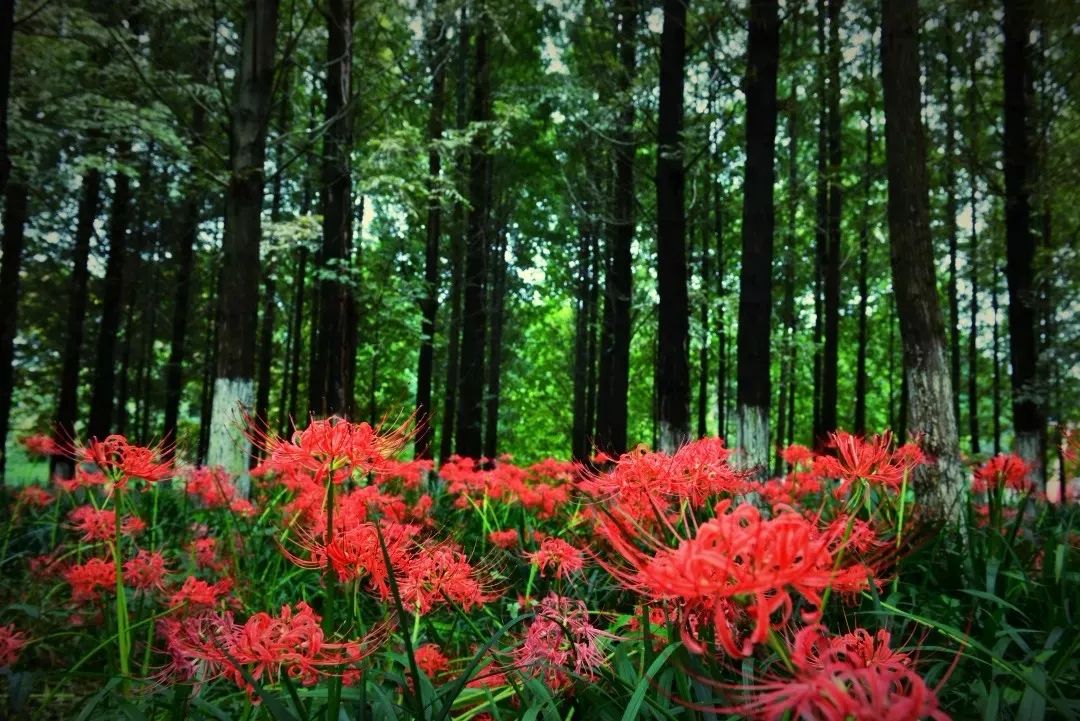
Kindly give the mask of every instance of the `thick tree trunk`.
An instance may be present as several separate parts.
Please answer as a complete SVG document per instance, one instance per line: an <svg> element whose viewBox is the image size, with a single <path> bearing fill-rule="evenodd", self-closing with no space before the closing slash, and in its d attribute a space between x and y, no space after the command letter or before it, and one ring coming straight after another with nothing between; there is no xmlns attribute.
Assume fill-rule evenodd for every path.
<svg viewBox="0 0 1080 721"><path fill-rule="evenodd" d="M947 293L949 306L950 376L953 394L952 399L954 416L959 424L960 416L960 324L957 279L958 233L956 219L957 209L955 159L955 104L952 86L954 65L952 32L944 32L945 67L945 140L944 156L945 170L945 224L949 256L949 273ZM950 13L946 9L945 18L945 28L952 28Z"/></svg>
<svg viewBox="0 0 1080 721"><path fill-rule="evenodd" d="M828 107L827 140L828 151L826 248L823 286L824 336L821 421L823 431L830 432L836 429L838 422L837 404L838 382L840 281L842 194L841 165L842 161L840 97L841 93L839 69L841 54L839 39L840 12L843 0L828 0L829 35L828 44Z"/></svg>
<svg viewBox="0 0 1080 721"><path fill-rule="evenodd" d="M881 56L886 128L886 156L888 172L888 214L892 271L904 353L904 374L908 387L908 430L922 435L925 451L937 462L918 468L913 486L930 514L944 521L959 523L962 519L966 474L959 457L956 420L952 413L952 392L947 360L945 329L938 299L929 222L929 194L921 106L917 0L882 0L882 47Z"/></svg>
<svg viewBox="0 0 1080 721"><path fill-rule="evenodd" d="M66 328L58 402L53 436L58 445L69 450L75 438L75 425L78 415L78 396L85 321L88 297L90 241L94 234L94 224L98 215L101 186L101 172L92 168L85 173L82 179L82 191L74 240ZM73 478L74 464L67 455L51 457L51 475L66 479Z"/></svg>
<svg viewBox="0 0 1080 721"><path fill-rule="evenodd" d="M770 337L766 329L771 327L772 295L772 266L774 235L774 185L775 139L777 123L777 73L779 57L779 13L777 0L751 0L748 43L746 87L746 119L747 135L743 209L737 368L738 441L743 454L742 463L760 474L767 474L769 465Z"/></svg>
<svg viewBox="0 0 1080 721"><path fill-rule="evenodd" d="M690 418L689 341L689 303L688 299L684 196L685 172L682 142L687 0L663 0L664 19L660 52L659 121L656 179L658 238L657 242L658 316L658 353L656 369L658 438L660 448L670 452L688 439Z"/></svg>
<svg viewBox="0 0 1080 721"><path fill-rule="evenodd" d="M478 458L482 452L484 372L485 366L487 257L489 253L490 154L487 145L487 133L482 130L474 136L470 165L468 229L466 242L459 395L457 412L456 453L461 456ZM486 122L490 117L490 62L487 49L488 38L487 19L481 6L477 17L473 76L474 82L471 116L474 122Z"/></svg>
<svg viewBox="0 0 1080 721"><path fill-rule="evenodd" d="M1006 270L1009 300L1008 311L1010 356L1012 372L1012 405L1016 452L1035 467L1035 474L1041 481L1045 451L1045 421L1037 389L1037 321L1033 266L1035 243L1031 226L1031 188L1033 181L1029 121L1032 87L1029 47L1033 13L1031 0L1008 0L1004 5L1004 169L1005 180Z"/></svg>
<svg viewBox="0 0 1080 721"><path fill-rule="evenodd" d="M114 366L117 337L124 305L124 271L127 253L127 238L131 199L131 186L129 177L121 171L114 175L114 191L108 235L109 249L103 288L102 313L98 329L97 348L93 379L90 412L87 430L88 436L103 439L113 431L113 415L115 370ZM120 146L117 151L117 157L122 160L127 156L127 146Z"/></svg>
<svg viewBox="0 0 1080 721"><path fill-rule="evenodd" d="M505 318L505 289L507 265L505 259L507 237L505 228L500 228L495 234L494 247L491 253L490 264L490 282L491 286L490 303L490 337L488 353L485 411L484 456L493 461L497 456L498 421L501 396L501 375L502 341Z"/></svg>
<svg viewBox="0 0 1080 721"><path fill-rule="evenodd" d="M428 120L428 198L425 253L425 296L421 304L422 316L420 345L417 376L416 407L419 425L414 447L415 458L431 458L433 432L432 386L434 363L434 340L438 307L440 264L439 248L441 232L441 199L438 188L441 171L441 157L436 143L442 138L445 97L445 29L444 25L445 3L441 0L435 4L435 16L429 28L428 40L429 66L431 77L431 104Z"/></svg>
<svg viewBox="0 0 1080 721"><path fill-rule="evenodd" d="M615 172L613 195L614 218L608 238L603 316L603 326L598 375L600 385L594 442L597 448L610 454L617 455L627 450L627 412L632 299L632 247L635 225L635 195L634 170L636 143L634 134L635 108L632 92L636 69L637 0L622 0L619 6L618 36L619 70L617 78L620 106L614 146Z"/></svg>
<svg viewBox="0 0 1080 721"><path fill-rule="evenodd" d="M221 273L216 333L217 355L207 460L209 465L219 465L240 477L238 488L243 495L247 494L248 479L245 473L250 444L239 430L238 406L250 408L254 402L255 348L260 267L259 258L266 136L270 110L278 13L277 0L247 0L232 105L230 149L230 175L226 201Z"/></svg>
<svg viewBox="0 0 1080 721"><path fill-rule="evenodd" d="M330 0L327 5L327 23L328 29L325 119L327 128L324 138L322 172L323 240L319 262L326 273L319 283L319 317L317 342L311 392L312 410L318 415L349 415L353 399L347 389L356 351L348 341L353 294L347 272L352 250L352 200L350 151L351 141L350 83L352 58L352 0Z"/></svg>
<svg viewBox="0 0 1080 721"><path fill-rule="evenodd" d="M0 196L5 194L11 170L11 164L8 140L9 135L8 124L14 32L14 10L15 0L0 0Z"/></svg>
<svg viewBox="0 0 1080 721"><path fill-rule="evenodd" d="M0 315L0 487L4 482L6 461L6 442L9 429L11 407L14 384L14 342L17 329L17 314L19 294L19 274L25 240L25 229L29 216L28 202L29 198L28 187L20 181L8 182L4 195L4 229L2 239L0 267L0 308L5 309Z"/></svg>

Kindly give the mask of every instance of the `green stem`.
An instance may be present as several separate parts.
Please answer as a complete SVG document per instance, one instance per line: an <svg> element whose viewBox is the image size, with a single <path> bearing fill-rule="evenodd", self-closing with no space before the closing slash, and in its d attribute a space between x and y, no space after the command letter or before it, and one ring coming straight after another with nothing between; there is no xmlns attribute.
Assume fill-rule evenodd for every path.
<svg viewBox="0 0 1080 721"><path fill-rule="evenodd" d="M114 538L112 546L116 578L116 606L117 638L122 691L126 695L128 681L130 677L130 664L129 660L130 648L130 624L123 581L123 567L121 548L121 533L123 489L122 485L123 479L118 479L114 484L114 510L115 514L114 533Z"/></svg>
<svg viewBox="0 0 1080 721"><path fill-rule="evenodd" d="M855 518L855 514L850 512L846 525L840 548L838 550L836 559L834 562L829 584L825 589L822 599L819 611L823 614L831 593L831 583L842 563L847 542L851 532Z"/></svg>
<svg viewBox="0 0 1080 721"><path fill-rule="evenodd" d="M793 664L782 641L774 630L770 629L768 636L768 645L777 653L788 672L794 673L795 669Z"/></svg>
<svg viewBox="0 0 1080 721"><path fill-rule="evenodd" d="M12 513L6 526L4 536L2 547L0 547L0 566L5 565L7 558L7 551L12 530L18 519L22 506L21 500L17 500L12 511Z"/></svg>
<svg viewBox="0 0 1080 721"><path fill-rule="evenodd" d="M328 636L335 632L335 607L338 583L334 572L328 561L324 571L325 590L324 595L324 614L323 625L324 631ZM326 713L326 721L337 721L339 716L341 685L341 678L336 675L331 675L328 680L328 691ZM327 508L326 519L325 543L329 545L333 540L334 528L334 485L333 480L334 470L332 465L329 474L326 497Z"/></svg>

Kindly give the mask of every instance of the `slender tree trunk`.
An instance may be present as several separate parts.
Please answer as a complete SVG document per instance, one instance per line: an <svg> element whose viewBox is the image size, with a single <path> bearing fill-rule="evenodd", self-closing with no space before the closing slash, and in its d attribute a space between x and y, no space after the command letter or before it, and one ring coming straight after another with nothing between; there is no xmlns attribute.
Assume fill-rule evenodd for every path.
<svg viewBox="0 0 1080 721"><path fill-rule="evenodd" d="M601 228L600 223L592 223L589 276L587 327L587 362L585 412L585 421L587 448L591 451L595 435L598 388L598 371L599 295L600 239Z"/></svg>
<svg viewBox="0 0 1080 721"><path fill-rule="evenodd" d="M268 266L264 268L262 307L258 343L258 357L255 412L253 422L261 433L269 432L270 426L269 415L270 397L270 388L272 381L272 364L276 354L274 339L276 300L276 284ZM255 452L251 460L253 464L259 452Z"/></svg>
<svg viewBox="0 0 1080 721"><path fill-rule="evenodd" d="M957 279L958 233L956 219L957 209L955 159L955 104L952 86L954 65L952 32L947 30L944 34L945 66L945 194L945 224L949 256L948 298L950 329L950 376L953 394L952 399L954 415L959 424L960 414L960 324ZM950 13L946 9L945 18L945 28L952 28Z"/></svg>
<svg viewBox="0 0 1080 721"><path fill-rule="evenodd" d="M206 463L209 449L213 402L214 377L216 372L218 349L217 343L218 329L218 307L220 300L218 294L221 282L221 273L220 268L214 275L205 311L206 325L206 354L203 371L200 408L200 420L197 457L198 464Z"/></svg>
<svg viewBox="0 0 1080 721"><path fill-rule="evenodd" d="M717 316L718 365L717 372L717 389L718 435L729 441L727 407L729 402L728 381L727 316L727 293L725 285L726 266L723 243L723 208L720 187L716 184L713 195L714 201L713 215L715 226L715 234L717 261L717 295L718 299Z"/></svg>
<svg viewBox="0 0 1080 721"><path fill-rule="evenodd" d="M9 107L14 34L14 10L15 0L0 0L0 196L5 193L11 170L11 164L8 140L9 134Z"/></svg>
<svg viewBox="0 0 1080 721"><path fill-rule="evenodd" d="M1002 449L1001 439L1002 431L1001 425L1002 407L1001 380L999 306L998 285L998 278L1001 270L995 261L992 278L992 306L993 324L992 335L993 365L992 388L993 447L995 455L1001 453Z"/></svg>
<svg viewBox="0 0 1080 721"><path fill-rule="evenodd" d="M813 411L812 434L815 447L825 440L826 429L823 423L823 356L824 316L823 289L828 253L828 191L827 178L828 138L827 134L828 118L827 85L826 0L818 0L816 18L816 42L819 60L816 69L815 87L819 105L818 111L815 192L815 261L814 294L815 321L813 331Z"/></svg>
<svg viewBox="0 0 1080 721"><path fill-rule="evenodd" d="M740 283L737 370L738 437L745 467L756 469L759 474L767 474L769 465L770 334L762 329L771 328L773 239L775 219L773 183L777 118L777 73L779 58L779 10L777 0L751 0L748 47L748 66L746 80L746 120L747 134L742 233L742 264Z"/></svg>
<svg viewBox="0 0 1080 721"><path fill-rule="evenodd" d="M786 441L787 431L793 420L791 416L794 397L793 378L795 374L795 334L794 273L797 214L798 208L798 121L796 92L793 86L789 101L787 120L788 149L786 199L787 222L783 272L782 329L780 390L777 417L777 452L774 458L774 474L779 475L783 468L780 449L791 442ZM797 17L792 31L793 43L797 43L798 27Z"/></svg>
<svg viewBox="0 0 1080 721"><path fill-rule="evenodd" d="M968 399L968 425L971 454L980 454L979 421L978 408L979 402L977 377L978 373L977 324L978 294L978 264L977 260L978 240L976 225L977 212L975 182L972 175L970 204L971 214L971 231L968 256L969 270L969 280L971 287L971 296L969 302L968 365L967 389Z"/></svg>
<svg viewBox="0 0 1080 721"><path fill-rule="evenodd" d="M124 271L127 253L127 238L131 199L130 179L122 172L117 172L114 177L114 193L108 234L109 248L103 290L101 319L98 328L97 348L93 379L90 412L87 432L90 437L103 439L113 431L113 414L115 370L114 366L117 337L124 305ZM117 157L122 160L128 155L128 146L122 145L117 150Z"/></svg>
<svg viewBox="0 0 1080 721"><path fill-rule="evenodd" d="M840 15L842 0L828 0L829 37L828 42L828 110L827 137L828 155L826 252L823 285L825 322L822 379L822 406L821 415L822 431L833 432L838 424L838 366L842 197L843 193L841 171L842 159L840 97L841 93L839 69L841 52L839 36Z"/></svg>
<svg viewBox="0 0 1080 721"><path fill-rule="evenodd" d="M309 252L307 247L301 246L298 251L297 265L293 283L293 301L292 316L290 321L292 341L290 350L289 373L287 379L287 391L286 412L280 420L281 434L286 435L290 422L303 424L304 419L299 419L299 389L303 327L307 262Z"/></svg>
<svg viewBox="0 0 1080 721"><path fill-rule="evenodd" d="M636 144L634 133L635 108L632 90L636 73L637 19L637 0L623 0L619 3L618 38L619 69L617 80L620 106L614 144L615 176L613 190L614 221L609 234L604 297L603 324L599 374L600 385L594 443L599 449L615 456L627 451L627 430L632 298L632 245L635 227L635 194L634 171Z"/></svg>
<svg viewBox="0 0 1080 721"><path fill-rule="evenodd" d="M29 196L28 187L20 181L8 182L5 192L4 219L0 265L0 306L5 310L0 315L0 487L3 483L6 463L6 442L9 429L11 407L14 385L14 342L17 329L17 314L19 295L19 274L25 239L25 229L29 216L28 204Z"/></svg>
<svg viewBox="0 0 1080 721"><path fill-rule="evenodd" d="M232 105L230 152L230 176L226 202L217 329L217 356L207 461L239 476L238 490L246 496L248 488L246 469L251 445L238 430L237 406L251 408L254 401L255 350L260 267L259 260L266 138L270 112L278 13L277 0L247 0Z"/></svg>
<svg viewBox="0 0 1080 721"><path fill-rule="evenodd" d="M347 273L352 250L352 198L350 162L351 137L350 86L352 55L352 0L330 0L327 5L328 32L325 118L327 129L324 139L322 173L323 241L319 262L327 273L319 282L319 332L315 356L317 372L312 375L312 410L319 415L347 415L351 412L352 399L347 389L355 352L348 340L353 295Z"/></svg>
<svg viewBox="0 0 1080 721"><path fill-rule="evenodd" d="M966 473L959 457L956 420L952 413L952 390L948 367L944 324L938 299L929 222L929 195L921 105L917 0L882 0L882 68L886 129L886 156L888 172L888 218L893 278L904 352L904 375L908 385L908 429L922 435L925 451L937 462L918 468L913 485L929 513L945 521L958 523L962 520Z"/></svg>
<svg viewBox="0 0 1080 721"><path fill-rule="evenodd" d="M482 429L486 326L486 262L489 251L489 232L490 160L487 133L481 130L474 137L470 166L468 229L466 242L459 395L457 412L456 453L461 456L477 458L482 454ZM490 119L490 63L487 50L488 34L486 12L480 7L476 24L473 100L471 111L472 120L481 123Z"/></svg>
<svg viewBox="0 0 1080 721"><path fill-rule="evenodd" d="M490 262L491 283L490 312L490 345L488 350L487 379L487 391L485 399L485 413L484 456L493 462L497 456L498 419L501 396L501 375L502 341L505 317L505 299L506 265L505 257L507 237L505 226L496 232Z"/></svg>
<svg viewBox="0 0 1080 721"><path fill-rule="evenodd" d="M421 342L418 360L416 410L420 423L413 451L416 458L431 458L433 433L432 384L434 365L434 340L438 307L440 266L441 202L438 187L441 171L441 156L436 143L441 139L443 132L445 96L445 29L444 24L445 2L441 0L435 4L435 17L428 31L429 68L431 73L431 104L428 121L428 199L425 256L425 296L422 302Z"/></svg>
<svg viewBox="0 0 1080 721"><path fill-rule="evenodd" d="M858 338L856 368L855 407L854 430L857 434L865 434L867 427L867 356L869 339L868 316L868 276L869 254L870 210L872 201L873 143L872 109L875 103L872 95L868 99L865 118L865 149L863 173L863 189L864 205L862 213L859 242L858 288L859 294L858 319ZM873 77L873 51L872 46L867 55L867 77Z"/></svg>
<svg viewBox="0 0 1080 721"><path fill-rule="evenodd" d="M1012 372L1012 405L1016 452L1034 466L1037 478L1042 479L1045 450L1044 416L1037 390L1037 321L1033 266L1035 243L1031 226L1031 145L1029 141L1029 109L1031 105L1032 81L1029 53L1029 45L1032 26L1032 0L1008 0L1004 5L1004 149L1006 248L1006 273L1009 299L1008 312L1010 356Z"/></svg>
<svg viewBox="0 0 1080 721"><path fill-rule="evenodd" d="M586 389L588 377L587 367L588 359L587 336L588 332L589 254L588 222L583 219L579 232L577 270L577 289L575 329L573 381L573 409L571 453L574 460L585 462L588 458L588 430L586 426Z"/></svg>
<svg viewBox="0 0 1080 721"><path fill-rule="evenodd" d="M147 279L143 270L143 256L149 242L148 222L146 217L148 204L145 191L152 183L150 162L146 162L140 174L138 186L140 194L134 198L135 220L124 262L122 275L124 279L121 304L123 316L123 328L118 368L114 418L110 432L128 435L128 407L133 345L144 331L145 319L140 318L140 301L146 292Z"/></svg>
<svg viewBox="0 0 1080 721"><path fill-rule="evenodd" d="M659 448L670 452L688 439L690 418L689 343L689 302L688 298L684 195L685 173L682 142L687 0L663 0L664 17L660 55L659 121L656 179L658 238L657 242L658 316L658 354L656 371Z"/></svg>
<svg viewBox="0 0 1080 721"><path fill-rule="evenodd" d="M709 291L711 276L710 251L710 227L708 210L711 206L709 195L712 189L711 176L711 163L707 163L707 179L704 185L704 207L707 211L702 214L700 224L701 240L700 253L701 295L699 305L699 312L702 334L698 352L697 426L697 438L705 438L708 434L707 423L708 389L710 373L709 366L710 349L709 344Z"/></svg>
<svg viewBox="0 0 1080 721"><path fill-rule="evenodd" d="M85 173L82 179L82 191L75 233L66 328L58 402L53 436L58 445L70 451L76 436L75 429L78 413L78 396L85 320L88 296L90 242L94 234L94 224L98 215L101 186L101 172L93 167ZM51 457L51 475L65 479L73 478L74 464L69 454Z"/></svg>

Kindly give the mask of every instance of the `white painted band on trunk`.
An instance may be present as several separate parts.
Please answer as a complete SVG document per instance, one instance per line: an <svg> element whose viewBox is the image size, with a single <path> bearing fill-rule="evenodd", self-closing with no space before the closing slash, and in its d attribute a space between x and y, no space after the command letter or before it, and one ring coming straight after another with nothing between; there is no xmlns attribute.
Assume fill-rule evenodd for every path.
<svg viewBox="0 0 1080 721"><path fill-rule="evenodd" d="M250 482L247 472L247 460L250 455L250 443L244 434L241 408L252 408L254 401L254 383L252 379L238 378L234 379L216 378L214 386L208 450L206 462L211 466L221 466L236 478L237 489L242 497L248 497Z"/></svg>

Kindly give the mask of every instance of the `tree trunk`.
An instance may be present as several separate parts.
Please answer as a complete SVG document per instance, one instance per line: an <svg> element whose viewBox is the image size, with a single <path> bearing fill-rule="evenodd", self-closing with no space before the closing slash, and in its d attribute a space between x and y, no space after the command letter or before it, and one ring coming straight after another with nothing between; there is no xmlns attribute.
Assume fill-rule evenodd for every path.
<svg viewBox="0 0 1080 721"><path fill-rule="evenodd" d="M908 430L922 435L925 451L937 462L920 467L914 476L914 488L930 514L942 520L957 523L962 520L966 473L959 457L956 420L952 413L952 392L947 360L945 330L938 298L929 221L929 195L921 105L917 0L882 0L882 47L881 56L886 128L886 155L888 174L888 217L893 278L904 353L904 375L908 385Z"/></svg>
<svg viewBox="0 0 1080 721"><path fill-rule="evenodd" d="M1010 356L1012 372L1012 405L1016 452L1035 467L1036 478L1042 479L1045 450L1044 416L1037 390L1036 305L1033 271L1035 244L1031 226L1030 194L1032 181L1028 118L1032 88L1029 41L1032 27L1032 0L1008 0L1004 5L1004 170L1005 179L1006 273L1009 300L1008 311Z"/></svg>
<svg viewBox="0 0 1080 721"><path fill-rule="evenodd" d="M823 285L824 335L821 424L823 431L830 432L835 430L838 424L837 406L839 331L842 190L841 166L842 160L840 98L841 91L839 69L841 53L839 38L840 12L843 0L828 0L829 39L828 44L828 108L827 139L828 153L826 249Z"/></svg>
<svg viewBox="0 0 1080 721"><path fill-rule="evenodd" d="M482 452L483 406L486 324L486 262L489 251L490 158L486 130L476 132L471 150L468 226L465 255L463 323L461 340L460 383L457 416L456 453L461 456L479 458ZM488 34L486 14L482 6L478 10L476 25L473 98L471 115L473 122L482 123L490 119L490 65L487 50Z"/></svg>
<svg viewBox="0 0 1080 721"><path fill-rule="evenodd" d="M998 280L1000 268L995 261L992 278L992 304L993 326L992 333L993 365L992 388L993 447L995 455L1001 453L1002 449L1001 440L1002 431L1001 424L1002 408L1001 385L1000 343Z"/></svg>
<svg viewBox="0 0 1080 721"><path fill-rule="evenodd" d="M269 415L270 397L270 388L272 380L272 363L276 355L274 340L276 301L276 284L268 266L264 268L262 307L258 343L258 356L255 414L253 422L261 433L269 432L270 426ZM253 463L258 454L257 451L252 458Z"/></svg>
<svg viewBox="0 0 1080 721"><path fill-rule="evenodd" d="M742 263L740 285L737 366L738 443L743 453L742 464L762 475L769 471L770 337L772 302L772 268L774 224L774 185L775 139L777 123L777 73L779 58L779 13L777 0L751 0L748 42L746 89L746 122L747 132L742 231Z"/></svg>
<svg viewBox="0 0 1080 721"><path fill-rule="evenodd" d="M952 399L954 416L959 424L960 416L960 325L957 280L958 235L956 219L957 212L955 158L955 104L952 86L954 62L953 56L952 21L947 9L945 15L945 27L949 29L944 33L945 67L945 146L944 150L945 176L945 224L949 256L949 274L947 294L949 307L950 375L953 394Z"/></svg>
<svg viewBox="0 0 1080 721"><path fill-rule="evenodd" d="M130 234L129 245L124 259L122 275L124 281L121 295L122 299L123 327L118 369L114 419L109 431L124 435L129 434L128 423L128 406L133 346L144 331L145 318L140 318L140 302L146 293L145 286L154 281L146 278L143 269L143 256L149 242L148 221L146 217L150 199L146 197L146 190L152 186L151 161L147 161L141 170L137 187L140 195L133 197L132 207L135 212L134 227Z"/></svg>
<svg viewBox="0 0 1080 721"><path fill-rule="evenodd" d="M206 355L203 369L200 408L200 418L197 460L198 464L205 464L208 456L212 415L213 391L214 378L216 371L218 350L217 341L218 309L219 301L218 292L221 282L221 273L220 269L215 273L205 311L206 325Z"/></svg>
<svg viewBox="0 0 1080 721"><path fill-rule="evenodd" d="M11 170L11 164L8 140L9 134L8 124L14 32L14 10L15 0L0 0L0 196L5 194Z"/></svg>
<svg viewBox="0 0 1080 721"><path fill-rule="evenodd" d="M619 5L618 36L619 69L617 80L620 105L614 145L615 176L613 190L614 219L609 234L604 297L603 326L598 375L600 384L594 442L597 448L611 455L617 455L627 451L627 429L632 297L632 245L635 227L635 195L634 170L636 143L634 134L635 108L632 92L636 69L637 0L623 0Z"/></svg>
<svg viewBox="0 0 1080 721"><path fill-rule="evenodd" d="M322 172L323 241L320 256L320 264L325 274L319 282L319 317L315 367L311 387L312 410L318 415L349 415L353 401L347 390L355 353L348 340L353 295L348 272L352 249L352 196L350 162L351 137L350 86L352 55L352 0L329 0L327 7L328 32L325 117L327 130L324 138Z"/></svg>
<svg viewBox="0 0 1080 721"><path fill-rule="evenodd" d="M867 355L869 338L868 317L868 283L870 211L872 201L873 141L872 111L875 104L875 99L872 94L867 101L865 120L865 149L863 173L863 189L864 205L862 213L859 242L858 289L859 293L858 320L858 337L856 371L854 431L858 434L865 434L867 423ZM873 78L873 50L872 43L867 55L867 77Z"/></svg>
<svg viewBox="0 0 1080 721"><path fill-rule="evenodd" d="M585 424L588 446L591 454L595 434L598 391L599 298L600 248L601 224L597 222L592 224L590 255L587 325L588 332L587 345L585 417Z"/></svg>
<svg viewBox="0 0 1080 721"><path fill-rule="evenodd" d="M725 283L726 266L723 243L723 207L720 187L717 183L714 187L713 199L714 205L713 211L717 260L717 342L718 348L717 389L718 435L729 441L727 407L729 402L728 383L727 314L727 293Z"/></svg>
<svg viewBox="0 0 1080 721"><path fill-rule="evenodd" d="M85 320L88 298L90 244L98 213L101 188L101 172L95 168L90 168L82 178L82 191L74 240L68 309L58 403L53 436L58 445L70 451L76 437L75 426L78 415L78 396ZM50 475L66 479L73 478L74 464L68 454L51 457Z"/></svg>
<svg viewBox="0 0 1080 721"><path fill-rule="evenodd" d="M688 298L684 195L685 173L682 142L687 0L663 0L664 20L661 38L660 59L658 141L656 179L658 237L657 241L658 317L658 353L656 369L658 438L660 449L671 452L688 439L690 418L689 343L689 303Z"/></svg>
<svg viewBox="0 0 1080 721"><path fill-rule="evenodd" d="M774 458L774 473L779 476L783 469L780 449L790 442L786 440L787 430L793 421L791 408L794 397L793 378L795 374L796 349L795 336L795 288L794 275L796 232L798 204L798 105L794 85L789 98L787 121L788 146L786 198L787 204L787 223L783 272L783 297L781 311L783 332L780 346L781 362L780 392L778 401L776 454ZM797 15L792 30L793 52L797 50L798 29Z"/></svg>
<svg viewBox="0 0 1080 721"><path fill-rule="evenodd" d="M505 317L505 289L507 265L505 259L507 238L505 226L496 232L490 262L491 283L490 306L490 320L491 328L487 370L487 392L485 398L485 413L484 456L493 462L497 457L498 418L501 395L501 375L502 339Z"/></svg>
<svg viewBox="0 0 1080 721"><path fill-rule="evenodd" d="M704 185L704 201L703 206L706 210L701 216L700 226L701 238L699 265L701 277L699 312L702 334L698 352L697 426L697 438L703 438L708 435L707 420L709 374L709 357L710 353L709 340L709 291L711 277L710 248L710 227L709 218L711 183L707 181ZM711 163L707 163L707 177L711 177ZM714 105L710 102L710 108Z"/></svg>
<svg viewBox="0 0 1080 721"><path fill-rule="evenodd" d="M247 0L232 105L230 149L230 175L226 202L218 310L216 366L207 461L239 476L238 490L246 496L248 488L246 470L250 444L238 430L237 406L250 408L254 401L255 347L260 267L259 258L266 136L271 102L278 9L277 0Z"/></svg>
<svg viewBox="0 0 1080 721"><path fill-rule="evenodd" d="M131 199L130 179L122 172L116 172L114 178L114 194L108 233L109 249L103 288L102 313L98 329L97 348L87 435L93 438L103 439L113 431L113 412L115 371L114 364L117 337L124 305L124 271L127 253L127 238ZM117 148L117 158L123 162L129 152L126 144Z"/></svg>
<svg viewBox="0 0 1080 721"><path fill-rule="evenodd" d="M588 332L589 255L590 241L587 230L588 220L582 220L579 232L577 270L577 289L574 348L571 455L574 460L585 462L588 458L588 430L586 424L586 389L588 378L587 366L588 362L587 336Z"/></svg>
<svg viewBox="0 0 1080 721"><path fill-rule="evenodd" d="M415 458L432 458L431 446L433 434L432 385L434 362L434 343L438 305L440 267L441 203L438 187L441 171L441 157L436 143L442 138L445 97L445 49L444 0L435 4L435 16L429 29L428 39L429 67L431 74L431 104L428 121L428 199L425 256L425 296L422 302L421 342L418 362L416 408L419 425L414 447Z"/></svg>
<svg viewBox="0 0 1080 721"><path fill-rule="evenodd" d="M17 329L17 314L19 295L19 278L22 255L25 242L25 228L29 217L28 202L29 188L21 181L9 182L5 191L4 220L4 230L2 238L2 259L0 263L0 306L5 310L0 316L0 487L4 482L6 461L6 441L9 429L11 407L14 385L14 342Z"/></svg>
<svg viewBox="0 0 1080 721"><path fill-rule="evenodd" d="M974 178L972 176L970 205L971 211L971 231L968 257L971 292L969 303L968 362L967 392L968 396L968 425L971 453L975 455L980 453L979 423L978 408L979 402L977 377L978 363L977 335L978 329L977 323L978 293L977 259L978 239L976 227L977 210Z"/></svg>
<svg viewBox="0 0 1080 721"><path fill-rule="evenodd" d="M813 349L813 402L812 439L815 447L824 441L826 430L823 423L823 348L824 324L823 286L827 261L828 237L828 193L827 176L828 138L827 134L828 118L827 85L826 0L818 0L816 19L816 44L819 58L816 67L815 87L818 100L818 113L815 186L815 253Z"/></svg>
<svg viewBox="0 0 1080 721"><path fill-rule="evenodd" d="M287 391L286 412L280 420L281 435L287 435L290 422L303 424L305 419L299 418L299 392L300 370L303 342L303 326L308 249L306 246L301 246L298 251L297 265L293 283L293 306L290 324L292 341L290 349L289 373L287 379Z"/></svg>

